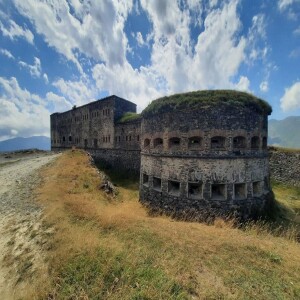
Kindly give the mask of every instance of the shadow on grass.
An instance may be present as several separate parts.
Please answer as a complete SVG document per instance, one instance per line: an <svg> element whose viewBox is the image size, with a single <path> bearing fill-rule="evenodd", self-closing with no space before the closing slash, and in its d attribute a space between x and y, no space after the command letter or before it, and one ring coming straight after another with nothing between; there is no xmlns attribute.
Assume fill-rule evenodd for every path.
<svg viewBox="0 0 300 300"><path fill-rule="evenodd" d="M99 170L104 172L110 179L112 181L114 185L122 187L131 190L135 190L136 192L139 188L139 175L131 171L125 170L117 170L109 165L101 161L96 161L95 164L96 166Z"/></svg>

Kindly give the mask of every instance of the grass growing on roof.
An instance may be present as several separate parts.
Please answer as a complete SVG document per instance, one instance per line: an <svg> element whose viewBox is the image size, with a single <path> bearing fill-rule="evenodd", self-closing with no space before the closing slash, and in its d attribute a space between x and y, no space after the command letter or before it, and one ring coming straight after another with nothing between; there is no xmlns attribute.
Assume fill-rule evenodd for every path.
<svg viewBox="0 0 300 300"><path fill-rule="evenodd" d="M141 115L133 112L127 112L125 113L124 113L122 117L118 120L118 122L123 123L131 121L140 119L141 117Z"/></svg>
<svg viewBox="0 0 300 300"><path fill-rule="evenodd" d="M265 101L249 93L231 90L205 90L201 91L197 91L185 93L177 94L160 98L153 101L143 110L142 115L143 116L147 117L155 114L167 112L175 110L192 109L199 108L205 106L215 106L221 104L237 106L244 106L253 107L258 110L270 114L272 110L271 106Z"/></svg>

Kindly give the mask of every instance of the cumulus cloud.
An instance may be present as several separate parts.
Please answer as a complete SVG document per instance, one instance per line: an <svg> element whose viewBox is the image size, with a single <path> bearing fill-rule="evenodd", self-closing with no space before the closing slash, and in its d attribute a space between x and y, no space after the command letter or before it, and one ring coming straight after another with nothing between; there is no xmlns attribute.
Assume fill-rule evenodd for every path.
<svg viewBox="0 0 300 300"><path fill-rule="evenodd" d="M104 62L109 65L118 64L123 64L126 59L127 39L124 30L124 24L128 14L131 10L133 5L131 1L109 0L84 2L76 0L70 1L62 0L46 1L42 2L37 0L30 1L14 0L16 6L20 13L31 20L34 25L37 32L44 36L46 42L69 60L74 62L82 74L83 72L82 67L77 57L77 52L83 53L87 56ZM71 12L71 6L73 10L73 15Z"/></svg>
<svg viewBox="0 0 300 300"><path fill-rule="evenodd" d="M41 77L42 71L40 59L36 57L34 57L34 63L35 64L31 65L25 62L21 61L19 61L19 65L27 70L28 70L32 77L37 78Z"/></svg>
<svg viewBox="0 0 300 300"><path fill-rule="evenodd" d="M91 84L88 80L83 77L79 80L75 81L67 80L65 80L61 78L53 82L53 86L57 88L61 94L65 96L73 105L82 105L94 100L97 95L96 93L95 86Z"/></svg>
<svg viewBox="0 0 300 300"><path fill-rule="evenodd" d="M0 53L3 55L4 55L9 58L11 59L15 59L13 55L12 56L11 52L5 49L0 49Z"/></svg>
<svg viewBox="0 0 300 300"><path fill-rule="evenodd" d="M25 137L36 135L44 135L49 136L50 118L50 111L70 109L71 104L63 97L50 92L43 98L35 94L30 93L28 90L21 88L16 78L13 77L8 79L0 77L0 87L2 92L0 98L0 140L13 137L17 135Z"/></svg>
<svg viewBox="0 0 300 300"><path fill-rule="evenodd" d="M7 23L7 28L0 20L0 29L3 35L6 36L12 40L14 40L17 38L21 38L25 39L28 43L33 44L34 36L32 32L29 29L21 27L12 20L9 20Z"/></svg>
<svg viewBox="0 0 300 300"><path fill-rule="evenodd" d="M281 104L281 107L283 111L291 111L291 110L300 108L300 82L298 81L291 86L285 89L285 92L283 96L280 100Z"/></svg>
<svg viewBox="0 0 300 300"><path fill-rule="evenodd" d="M16 135L12 133L18 132L20 136L43 135L49 135L49 113L45 106L45 102L37 95L29 93L27 90L20 87L16 78L7 79L0 77L0 85L2 88L2 94L0 98L0 139L3 135L7 137Z"/></svg>

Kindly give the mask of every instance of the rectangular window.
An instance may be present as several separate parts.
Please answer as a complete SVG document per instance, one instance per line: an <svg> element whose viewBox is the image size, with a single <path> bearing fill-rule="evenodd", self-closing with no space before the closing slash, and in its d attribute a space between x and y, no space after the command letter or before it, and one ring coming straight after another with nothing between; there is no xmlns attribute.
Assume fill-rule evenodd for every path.
<svg viewBox="0 0 300 300"><path fill-rule="evenodd" d="M180 194L180 182L177 181L173 181L169 180L168 183L168 190L169 194L176 196L179 196Z"/></svg>
<svg viewBox="0 0 300 300"><path fill-rule="evenodd" d="M195 199L201 199L203 198L202 193L202 183L188 183L188 198Z"/></svg>
<svg viewBox="0 0 300 300"><path fill-rule="evenodd" d="M155 177L153 177L153 189L158 190L156 191L161 191L161 178Z"/></svg>
<svg viewBox="0 0 300 300"><path fill-rule="evenodd" d="M225 200L226 198L226 185L224 184L212 184L211 187L211 198L214 200Z"/></svg>
<svg viewBox="0 0 300 300"><path fill-rule="evenodd" d="M238 200L241 199L245 199L246 197L246 184L244 183L237 183L239 184L234 184L234 198Z"/></svg>
<svg viewBox="0 0 300 300"><path fill-rule="evenodd" d="M253 196L261 196L262 194L262 182L258 181L254 182L253 183Z"/></svg>
<svg viewBox="0 0 300 300"><path fill-rule="evenodd" d="M149 186L149 175L148 175L144 173L143 176L143 185L148 186Z"/></svg>

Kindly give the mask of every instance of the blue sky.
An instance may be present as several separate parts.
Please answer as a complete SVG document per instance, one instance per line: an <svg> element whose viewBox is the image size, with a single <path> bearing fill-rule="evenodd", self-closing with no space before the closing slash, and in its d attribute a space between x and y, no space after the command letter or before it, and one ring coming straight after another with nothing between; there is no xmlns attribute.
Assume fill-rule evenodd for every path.
<svg viewBox="0 0 300 300"><path fill-rule="evenodd" d="M145 0L103 0L99 1L67 0L0 0L0 140L18 136L49 135L49 113L66 110L112 94L123 97L136 103L140 112L152 100L164 95L202 89L236 89L250 92L268 101L274 107L271 118L280 119L293 115L300 115L300 0Z"/></svg>

